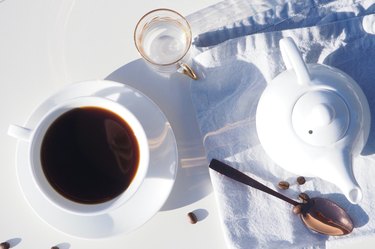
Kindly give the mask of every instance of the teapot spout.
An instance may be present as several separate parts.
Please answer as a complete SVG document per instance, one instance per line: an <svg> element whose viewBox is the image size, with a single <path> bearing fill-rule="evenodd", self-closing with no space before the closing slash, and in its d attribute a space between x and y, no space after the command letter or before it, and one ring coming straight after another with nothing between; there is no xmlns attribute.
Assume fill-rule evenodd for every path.
<svg viewBox="0 0 375 249"><path fill-rule="evenodd" d="M352 166L352 156L350 152L345 150L340 152L332 153L328 158L324 159L328 161L326 161L323 174L325 179L333 183L338 187L339 187L348 200L353 204L358 204L362 199L362 191L355 178L353 173Z"/></svg>

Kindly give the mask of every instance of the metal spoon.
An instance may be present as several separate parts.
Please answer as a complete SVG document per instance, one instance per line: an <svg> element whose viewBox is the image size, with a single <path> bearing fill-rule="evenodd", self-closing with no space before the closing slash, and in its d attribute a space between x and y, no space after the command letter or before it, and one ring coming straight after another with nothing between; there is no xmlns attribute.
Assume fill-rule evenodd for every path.
<svg viewBox="0 0 375 249"><path fill-rule="evenodd" d="M322 198L310 198L306 195L302 203L293 200L271 189L250 177L226 164L215 159L213 159L210 163L209 167L214 170L230 178L262 191L285 201L293 205L293 212L299 215L304 224L311 230L322 234L336 236L345 235L351 233L354 227L353 223L351 219L344 209L343 209L334 202L328 199Z"/></svg>

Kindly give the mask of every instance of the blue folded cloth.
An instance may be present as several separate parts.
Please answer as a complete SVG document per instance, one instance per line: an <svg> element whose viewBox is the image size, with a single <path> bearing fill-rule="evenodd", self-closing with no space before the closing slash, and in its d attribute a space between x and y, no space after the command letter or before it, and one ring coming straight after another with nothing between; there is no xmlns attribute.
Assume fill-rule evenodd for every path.
<svg viewBox="0 0 375 249"><path fill-rule="evenodd" d="M194 41L195 56L193 62L200 79L191 83L191 94L208 159L214 158L228 161L233 166L274 189L280 180L287 180L292 183L289 189L282 192L290 197L296 198L300 192L306 192L312 196L324 196L335 201L348 211L355 224L353 233L344 237L330 237L310 232L291 211L291 205L232 181L215 172L211 172L211 177L216 196L225 236L230 248L325 248L329 245L342 243L374 234L375 230L375 196L371 194L375 186L373 180L375 176L375 138L374 121L372 125L369 140L361 156L354 159L353 171L364 194L363 201L358 205L351 205L336 186L318 178L308 178L304 185L295 184L296 176L276 165L268 157L260 144L256 133L255 118L257 103L266 85L277 75L285 69L278 46L279 40L289 35L294 39L307 63L323 63L339 68L351 76L361 87L368 99L373 120L375 116L375 59L375 6L375 0L351 1L325 1L321 0L301 1L296 0L286 1L255 1L255 6L259 6L259 11L245 4L253 1L237 0L219 3L219 8L211 7L202 11L203 15L199 18L199 11L190 16L192 23L204 23L202 18L209 16L212 22L204 24L209 28L200 27ZM213 27L215 13L219 19L226 11L234 18L237 9L241 18L232 20L225 18L222 26L218 20Z"/></svg>

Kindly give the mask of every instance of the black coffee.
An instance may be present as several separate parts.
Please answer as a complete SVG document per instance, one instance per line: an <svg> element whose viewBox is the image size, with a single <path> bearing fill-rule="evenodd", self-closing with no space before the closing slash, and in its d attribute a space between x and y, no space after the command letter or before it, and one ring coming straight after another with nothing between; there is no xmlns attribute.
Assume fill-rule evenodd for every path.
<svg viewBox="0 0 375 249"><path fill-rule="evenodd" d="M139 147L135 136L132 130L126 122L114 113L97 107L84 107L70 110L54 121L47 131L42 143L41 152L41 161L43 170L46 177L55 190L65 197L73 201L86 204L98 204L112 199L118 196L125 191L130 184L137 170L139 159Z"/></svg>

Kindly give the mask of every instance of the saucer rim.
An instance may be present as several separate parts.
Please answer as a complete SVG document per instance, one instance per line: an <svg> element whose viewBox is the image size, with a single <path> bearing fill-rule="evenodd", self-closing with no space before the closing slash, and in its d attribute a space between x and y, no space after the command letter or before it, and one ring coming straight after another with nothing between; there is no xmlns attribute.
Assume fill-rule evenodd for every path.
<svg viewBox="0 0 375 249"><path fill-rule="evenodd" d="M80 93L75 92L76 96L75 97L87 96L89 91L97 90L101 90L112 87L120 87L124 90L131 90L131 94L138 94L148 101L147 105L151 105L159 112L158 115L169 124L169 131L170 140L173 144L173 148L170 156L173 157L174 165L173 173L168 180L168 184L167 188L163 183L164 189L163 198L157 203L153 203L154 208L149 210L142 220L137 222L128 228L123 226L119 226L120 229L113 229L112 233L100 235L95 233L88 235L80 235L75 232L66 231L51 223L47 216L42 214L35 209L35 200L30 200L31 197L24 191L25 185L19 171L23 166L28 164L29 162L23 155L27 152L28 142L19 140L16 146L16 172L19 186L23 196L28 204L37 216L43 221L56 230L70 236L79 238L94 239L107 238L122 234L126 234L138 229L158 213L166 202L174 186L177 174L179 162L178 148L176 138L168 120L163 112L158 105L147 96L138 90L125 84L108 80L95 80L91 81L84 81L70 84L45 100L38 106L32 112L25 123L25 127L33 128L35 125L35 120L38 120L38 115L42 117L43 109L49 102L54 103L54 100L70 98L75 98L66 93L80 88L82 92L86 91L81 89L89 86L86 93ZM61 210L50 203L49 202L49 207L57 210L53 211L65 216L65 218L77 218L79 216ZM155 183L154 178L150 177L147 174L141 185L134 195L137 195L141 188L146 188L145 181L150 179L149 183L152 185L160 185ZM119 212L127 206L127 202L122 206L106 215ZM93 219L102 215L93 215ZM93 84L97 84L97 88L93 88ZM154 188L147 186L149 190ZM150 163L152 160L150 152ZM90 216L84 216L89 219L90 219ZM64 220L64 217L59 218ZM63 97L65 93L67 96ZM132 197L129 201L133 199Z"/></svg>

